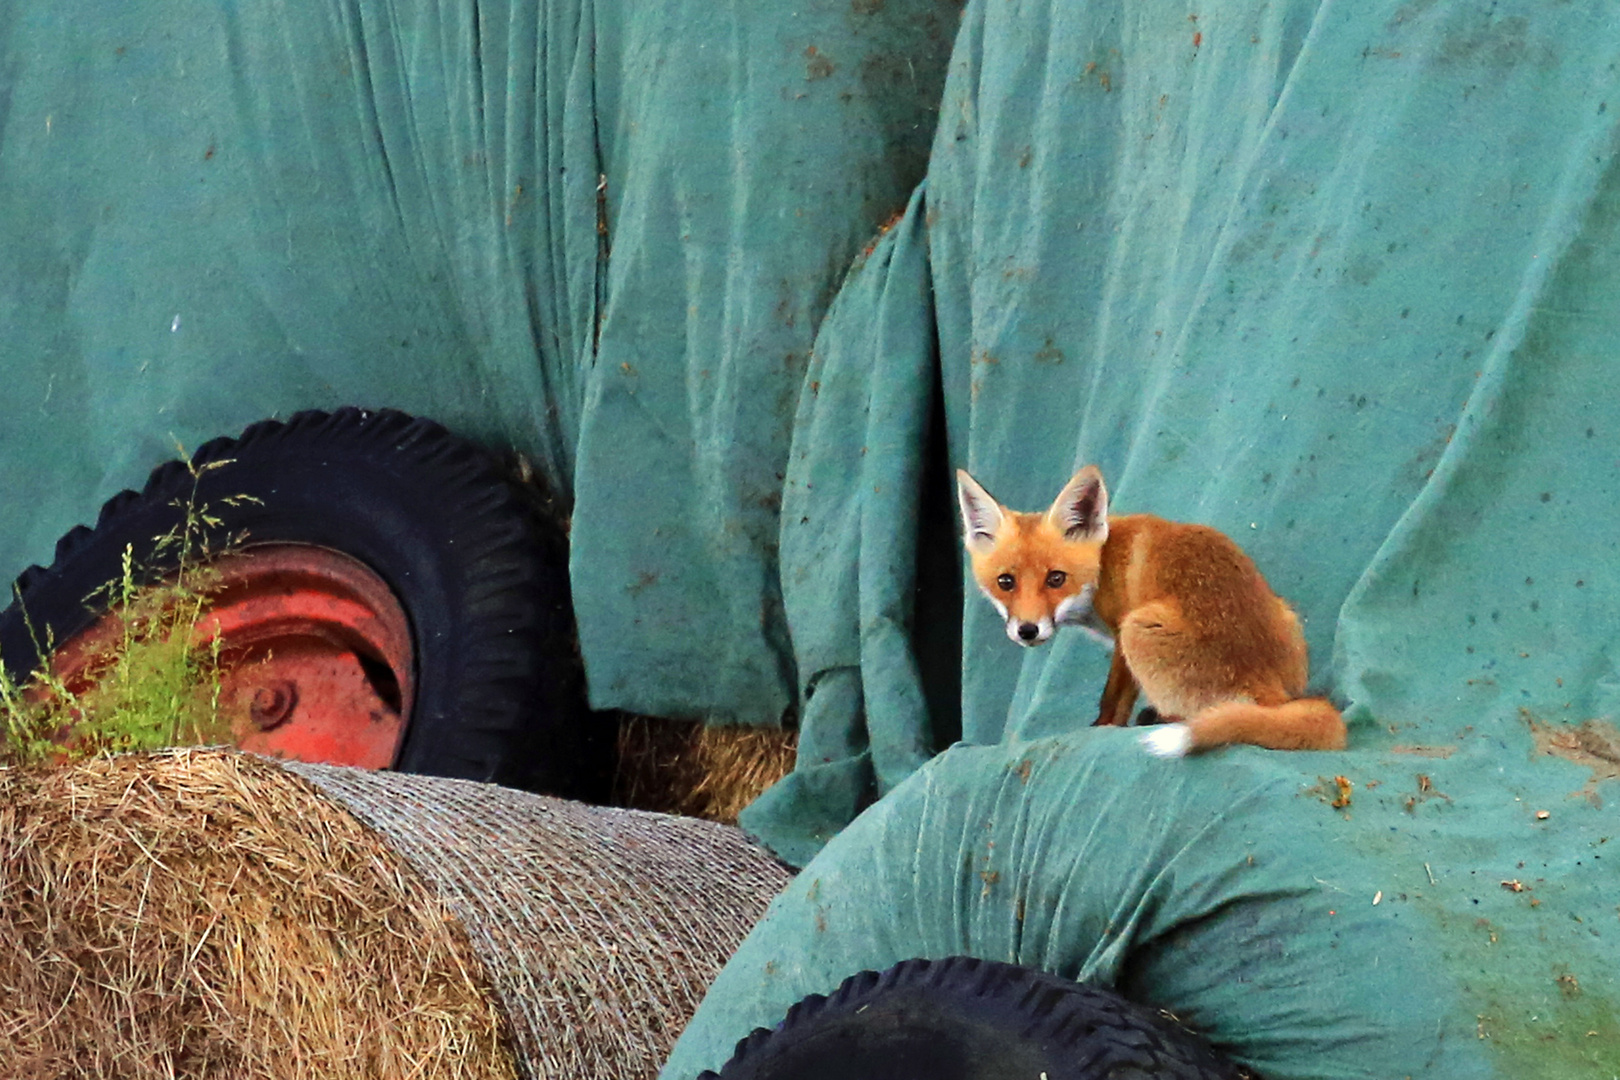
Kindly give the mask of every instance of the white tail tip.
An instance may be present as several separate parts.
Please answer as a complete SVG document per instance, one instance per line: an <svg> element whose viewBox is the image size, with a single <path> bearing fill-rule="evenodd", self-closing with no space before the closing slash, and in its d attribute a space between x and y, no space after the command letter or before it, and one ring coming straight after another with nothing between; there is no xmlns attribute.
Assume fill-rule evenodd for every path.
<svg viewBox="0 0 1620 1080"><path fill-rule="evenodd" d="M1183 723L1169 723L1154 727L1140 736L1140 742L1149 753L1159 758L1177 758L1186 756L1191 748L1192 734L1190 727Z"/></svg>

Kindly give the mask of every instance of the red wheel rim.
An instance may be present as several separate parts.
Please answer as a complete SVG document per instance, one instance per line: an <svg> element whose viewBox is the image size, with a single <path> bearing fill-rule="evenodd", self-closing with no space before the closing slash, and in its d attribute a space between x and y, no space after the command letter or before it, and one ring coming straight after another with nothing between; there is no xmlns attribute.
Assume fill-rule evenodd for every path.
<svg viewBox="0 0 1620 1080"><path fill-rule="evenodd" d="M415 686L409 618L385 582L365 565L342 553L312 545L280 544L248 547L214 561L220 579L193 634L196 645L211 650L217 637L222 672L219 710L230 725L233 742L244 750L303 761L386 769L395 761L411 712ZM123 630L116 610L57 650L52 667L71 686L84 680L86 671Z"/></svg>

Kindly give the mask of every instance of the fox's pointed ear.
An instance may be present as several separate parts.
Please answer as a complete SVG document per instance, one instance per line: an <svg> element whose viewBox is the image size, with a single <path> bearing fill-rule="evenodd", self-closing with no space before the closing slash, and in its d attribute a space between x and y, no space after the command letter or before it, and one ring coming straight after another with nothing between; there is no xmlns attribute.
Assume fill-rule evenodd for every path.
<svg viewBox="0 0 1620 1080"><path fill-rule="evenodd" d="M1062 532L1066 540L1073 542L1104 542L1108 534L1108 496L1099 468L1088 464L1078 472L1061 491L1048 512L1048 520Z"/></svg>
<svg viewBox="0 0 1620 1080"><path fill-rule="evenodd" d="M958 469L956 473L959 501L963 524L964 544L970 552L982 552L992 546L1003 522L1003 510L991 495L964 470Z"/></svg>

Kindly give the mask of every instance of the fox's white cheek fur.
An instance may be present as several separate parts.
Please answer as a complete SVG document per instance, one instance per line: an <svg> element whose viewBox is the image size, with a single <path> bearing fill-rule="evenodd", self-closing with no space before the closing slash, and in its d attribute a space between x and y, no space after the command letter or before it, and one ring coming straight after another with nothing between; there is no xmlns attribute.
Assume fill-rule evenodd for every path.
<svg viewBox="0 0 1620 1080"><path fill-rule="evenodd" d="M1103 622L1097 617L1092 603L1096 587L1094 583L1084 586L1079 593L1062 601L1057 608L1055 620L1057 624L1078 626L1093 638L1103 644L1113 646L1114 639Z"/></svg>
<svg viewBox="0 0 1620 1080"><path fill-rule="evenodd" d="M1157 757L1166 758L1177 758L1186 756L1191 748L1192 736L1191 730L1186 724L1177 722L1159 725L1139 736L1140 742L1149 753Z"/></svg>
<svg viewBox="0 0 1620 1080"><path fill-rule="evenodd" d="M1057 608L1055 615L1056 622L1063 625L1085 625L1086 621L1094 617L1093 604L1095 584L1088 584L1078 593L1061 601Z"/></svg>

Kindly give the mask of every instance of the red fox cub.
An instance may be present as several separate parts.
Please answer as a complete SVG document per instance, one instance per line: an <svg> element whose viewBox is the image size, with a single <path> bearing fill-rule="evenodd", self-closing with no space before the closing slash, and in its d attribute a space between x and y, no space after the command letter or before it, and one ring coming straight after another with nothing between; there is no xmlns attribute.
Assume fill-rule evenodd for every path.
<svg viewBox="0 0 1620 1080"><path fill-rule="evenodd" d="M1307 647L1295 612L1273 593L1253 563L1232 540L1213 528L1145 515L1108 516L1108 495L1098 468L1087 465L1072 478L1046 513L1019 513L1000 506L965 470L956 472L966 546L979 587L1005 619L1008 637L1023 646L1045 642L1060 624L1080 625L1113 644L1112 664L1094 724L1125 726L1141 692L1166 722L1143 734L1141 742L1154 755L1170 758L1236 742L1283 750L1344 748L1347 730L1339 713L1325 698L1302 698L1307 680Z"/></svg>

